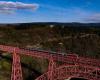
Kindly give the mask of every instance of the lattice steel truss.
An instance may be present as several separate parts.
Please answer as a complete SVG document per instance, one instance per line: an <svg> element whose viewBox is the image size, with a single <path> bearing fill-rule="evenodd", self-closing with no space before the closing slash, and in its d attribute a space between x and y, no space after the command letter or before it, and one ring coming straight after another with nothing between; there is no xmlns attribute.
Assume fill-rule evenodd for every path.
<svg viewBox="0 0 100 80"><path fill-rule="evenodd" d="M3 51L11 53L13 56L12 69L11 80L23 80L22 73L20 58L20 55L25 55L33 57L41 58L46 59L48 59L49 62L48 71L46 72L35 80L63 80L69 78L75 77L79 77L84 78L90 80L100 80L100 60L87 58L85 57L81 57L75 54L66 55L65 57L65 55L57 54L52 54L46 51L30 50L23 49L16 47L8 46L0 45L0 50ZM55 63L58 62L60 62L65 63L59 66Z"/></svg>

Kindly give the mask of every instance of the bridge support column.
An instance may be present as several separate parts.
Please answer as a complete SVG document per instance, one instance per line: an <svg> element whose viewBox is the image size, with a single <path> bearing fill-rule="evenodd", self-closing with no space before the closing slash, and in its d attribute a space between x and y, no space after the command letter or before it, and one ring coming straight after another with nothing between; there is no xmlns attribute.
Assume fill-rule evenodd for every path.
<svg viewBox="0 0 100 80"><path fill-rule="evenodd" d="M51 57L49 63L48 71L48 75L46 76L48 76L48 80L54 80L54 71L56 68L56 64L53 59L51 55Z"/></svg>
<svg viewBox="0 0 100 80"><path fill-rule="evenodd" d="M22 76L22 72L20 60L20 56L15 52L15 49L13 55L13 56L12 69L11 80L23 80Z"/></svg>

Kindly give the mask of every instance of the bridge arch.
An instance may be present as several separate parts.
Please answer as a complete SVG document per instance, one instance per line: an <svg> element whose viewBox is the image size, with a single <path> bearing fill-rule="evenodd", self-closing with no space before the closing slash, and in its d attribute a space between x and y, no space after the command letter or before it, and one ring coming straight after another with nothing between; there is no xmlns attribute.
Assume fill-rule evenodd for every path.
<svg viewBox="0 0 100 80"><path fill-rule="evenodd" d="M49 71L38 78L35 80L49 80L48 77L50 73L51 72L52 72L53 75L51 80L65 80L69 78L75 78L73 77L78 78L82 78L88 80L100 80L100 69L98 68L86 66L78 65L72 65L68 66L64 65L65 66L61 66L57 68L53 71L50 71Z"/></svg>

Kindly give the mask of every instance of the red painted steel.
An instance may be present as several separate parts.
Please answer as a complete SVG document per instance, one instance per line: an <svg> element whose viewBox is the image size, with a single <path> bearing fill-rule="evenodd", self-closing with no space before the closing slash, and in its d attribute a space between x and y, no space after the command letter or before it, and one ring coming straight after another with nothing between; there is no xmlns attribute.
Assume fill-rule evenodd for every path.
<svg viewBox="0 0 100 80"><path fill-rule="evenodd" d="M66 55L56 54L51 54L50 52L46 51L30 50L28 50L16 47L8 46L0 45L0 50L3 51L11 53L13 56L12 71L11 80L20 80L24 79L22 77L22 71L20 61L20 56L18 55L24 55L40 58L47 59L49 60L49 64L48 71L44 74L37 78L36 80L63 80L70 77L83 77L90 80L100 80L100 60L96 59L87 58L85 57L81 57L75 54L69 54L65 56ZM65 64L63 65L57 66L55 62L61 62Z"/></svg>
<svg viewBox="0 0 100 80"><path fill-rule="evenodd" d="M54 80L53 74L54 76L54 70L55 70L57 65L56 64L54 61L52 55L49 62L48 71L49 71L47 75L49 76L47 76L48 80Z"/></svg>
<svg viewBox="0 0 100 80"><path fill-rule="evenodd" d="M23 80L22 73L21 65L20 61L20 57L19 54L14 51L13 55L13 59L12 68L11 80Z"/></svg>
<svg viewBox="0 0 100 80"><path fill-rule="evenodd" d="M87 65L95 66L98 67L96 66L100 67L100 59L98 60L99 59L94 59L82 57L78 57L68 56L70 55L67 56L59 54L50 54L49 52L45 51L37 51L39 50L35 51L37 50L33 51L21 49L17 47L8 46L0 45L0 50L5 51L10 53L14 53L13 52L14 47L16 49L16 53L18 53L24 55L35 57L40 58L51 60L50 59L52 55L53 60L55 61L59 61L63 62L67 64L77 64L75 63L80 64L81 64L84 65L82 64Z"/></svg>
<svg viewBox="0 0 100 80"><path fill-rule="evenodd" d="M54 72L53 77L52 75L53 79L54 80L64 80L70 78L76 77L77 78L84 78L88 80L100 80L100 69L98 68L87 66L74 65L64 66L66 65L62 66L61 66L55 69ZM49 72L48 70L48 72L37 78L36 80L48 80L45 78L49 77L47 76Z"/></svg>

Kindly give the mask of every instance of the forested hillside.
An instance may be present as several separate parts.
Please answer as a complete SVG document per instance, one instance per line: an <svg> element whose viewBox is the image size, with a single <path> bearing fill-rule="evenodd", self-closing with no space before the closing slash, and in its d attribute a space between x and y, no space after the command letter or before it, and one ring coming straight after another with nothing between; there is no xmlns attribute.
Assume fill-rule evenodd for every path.
<svg viewBox="0 0 100 80"><path fill-rule="evenodd" d="M72 53L76 53L79 55L83 56L100 58L100 31L99 24L90 24L92 25L86 24L70 24L52 23L38 23L32 24L33 23L29 24L13 24L3 25L5 24L0 25L0 44L5 45L15 46L28 48L32 48L45 50L54 51L59 51L57 52L67 55L65 54ZM48 63L48 61L41 59L28 57L26 56L21 56L21 61L22 65L23 73L24 80L33 80L42 73L46 71ZM10 80L11 68L11 64L12 60L11 55L10 55L3 53L4 54L0 54L0 80Z"/></svg>
<svg viewBox="0 0 100 80"><path fill-rule="evenodd" d="M75 24L58 24L56 23L52 25L45 23L47 24L39 23L41 24L36 23L38 24L20 24L6 25L2 25L0 28L0 44L9 45L17 46L22 47L37 48L41 49L57 51L59 49L60 51L68 53L69 52L76 52L78 54L94 56L99 57L100 51L100 29L97 25L96 27L97 23L94 27L94 23L91 28L89 24L87 26L82 24L77 24L75 27Z"/></svg>

